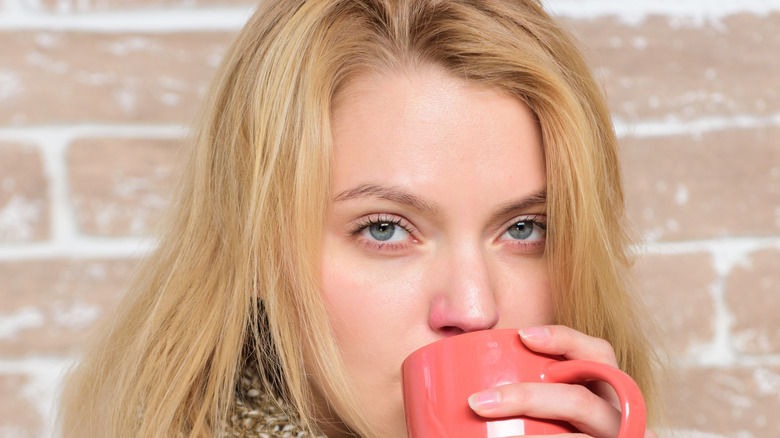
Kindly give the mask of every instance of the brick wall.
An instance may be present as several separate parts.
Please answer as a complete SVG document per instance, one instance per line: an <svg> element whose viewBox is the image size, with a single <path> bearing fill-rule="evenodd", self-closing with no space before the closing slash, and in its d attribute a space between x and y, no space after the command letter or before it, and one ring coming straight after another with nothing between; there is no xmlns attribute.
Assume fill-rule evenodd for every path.
<svg viewBox="0 0 780 438"><path fill-rule="evenodd" d="M780 431L780 227L780 1L632 0L557 0L550 5L581 38L608 91L621 140L630 212L643 236L638 267L639 285L665 332L679 376L668 388L671 421L681 437L779 437ZM0 5L0 437L48 437L54 390L69 353L114 300L138 258L154 244L147 237L166 202L174 170L186 145L186 127L223 51L252 8L246 0L1 0Z"/></svg>

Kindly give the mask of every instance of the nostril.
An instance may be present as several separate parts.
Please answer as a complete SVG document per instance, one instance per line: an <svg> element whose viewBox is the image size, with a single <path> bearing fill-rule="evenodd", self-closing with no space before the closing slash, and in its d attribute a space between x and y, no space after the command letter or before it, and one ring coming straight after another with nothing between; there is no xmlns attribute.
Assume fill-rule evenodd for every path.
<svg viewBox="0 0 780 438"><path fill-rule="evenodd" d="M439 333L445 337L449 337L465 333L465 332L466 331L461 328L454 326L445 326L438 329Z"/></svg>
<svg viewBox="0 0 780 438"><path fill-rule="evenodd" d="M469 332L494 328L498 323L499 319L498 308L489 287L481 288L458 288L452 287L449 292L433 297L429 310L428 319L428 324L431 330L439 336L448 337Z"/></svg>

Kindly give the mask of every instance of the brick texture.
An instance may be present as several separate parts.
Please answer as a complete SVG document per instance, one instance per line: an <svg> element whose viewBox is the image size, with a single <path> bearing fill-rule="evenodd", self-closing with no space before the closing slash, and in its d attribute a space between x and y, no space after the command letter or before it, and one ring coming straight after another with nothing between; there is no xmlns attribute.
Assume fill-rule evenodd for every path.
<svg viewBox="0 0 780 438"><path fill-rule="evenodd" d="M77 221L82 232L91 235L123 235L144 236L153 234L155 223L168 203L178 163L182 162L181 145L184 141L140 139L83 139L76 142L69 147L68 158L72 195Z"/></svg>
<svg viewBox="0 0 780 438"><path fill-rule="evenodd" d="M0 32L0 114L0 124L16 125L84 122L147 122L151 123L190 122L231 35L226 33L183 33L144 35L59 32Z"/></svg>
<svg viewBox="0 0 780 438"><path fill-rule="evenodd" d="M11 438L30 438L42 436L44 428L43 423L47 420L42 419L36 406L35 394L30 392L28 388L31 384L30 378L25 375L0 375L0 436Z"/></svg>
<svg viewBox="0 0 780 438"><path fill-rule="evenodd" d="M780 371L777 360L780 349L780 123L780 7L770 5L768 14L735 14L697 21L688 19L670 2L659 2L659 14L634 23L606 11L594 19L563 18L579 38L609 98L611 110L627 130L620 140L628 213L643 238L636 267L638 289L661 326L672 364L683 367L677 379L665 385L671 424L681 438L760 438L780 436ZM184 11L251 7L253 0L14 0L0 4L4 26L0 31L0 437L47 437L42 406L53 404L53 395L37 397L36 387L58 378L39 364L41 356L62 363L116 301L137 262L126 248L151 236L170 195L178 166L186 152L187 139L158 139L160 131L146 132L145 126L183 126L191 122L219 62L236 33L229 31L176 31L144 26L144 16L187 25ZM109 23L133 23L114 32L79 31L80 21L95 11ZM619 2L583 0L581 8L608 9ZM50 17L75 26L67 30L47 28ZM623 0L618 10L631 3L646 9L646 0ZM16 29L13 13L32 20ZM63 144L66 154L48 153ZM710 2L705 9L719 8L718 2Z"/></svg>
<svg viewBox="0 0 780 438"><path fill-rule="evenodd" d="M645 256L637 261L636 274L638 283L641 287L642 296L659 324L669 348L677 355L685 354L690 348L712 341L715 322L714 302L709 289L716 279L711 256L706 253L677 255Z"/></svg>
<svg viewBox="0 0 780 438"><path fill-rule="evenodd" d="M777 235L780 231L780 128L770 128L721 131L702 135L689 135L638 139L629 137L622 140L622 154L626 184L627 203L633 220L647 237L654 240L700 239L727 236Z"/></svg>
<svg viewBox="0 0 780 438"><path fill-rule="evenodd" d="M691 369L681 371L676 378L677 383L670 386L668 402L670 421L675 428L683 430L692 430L710 433L716 436L766 438L780 436L780 418L777 414L780 410L780 367L740 367L721 369Z"/></svg>
<svg viewBox="0 0 780 438"><path fill-rule="evenodd" d="M780 52L780 13L774 12L767 16L737 15L711 21L700 26L672 17L653 16L637 26L624 24L618 17L571 21L570 26L582 40L601 76L616 115L627 120L650 119L677 120L690 120L698 117L748 114L765 115L780 112L780 77L775 73L780 66L780 58L775 54Z"/></svg>
<svg viewBox="0 0 780 438"><path fill-rule="evenodd" d="M66 354L84 339L93 325L116 300L135 264L135 260L60 260L0 263L0 319L0 351L4 358L18 358L28 356Z"/></svg>
<svg viewBox="0 0 780 438"><path fill-rule="evenodd" d="M0 243L7 242L23 242L38 241L48 237L49 217L47 186L43 171L41 159L35 148L28 146L0 142Z"/></svg>
<svg viewBox="0 0 780 438"><path fill-rule="evenodd" d="M727 302L734 315L735 320L732 328L737 349L741 352L749 354L780 354L780 250L768 249L751 254L749 258L734 269L728 279L727 286Z"/></svg>

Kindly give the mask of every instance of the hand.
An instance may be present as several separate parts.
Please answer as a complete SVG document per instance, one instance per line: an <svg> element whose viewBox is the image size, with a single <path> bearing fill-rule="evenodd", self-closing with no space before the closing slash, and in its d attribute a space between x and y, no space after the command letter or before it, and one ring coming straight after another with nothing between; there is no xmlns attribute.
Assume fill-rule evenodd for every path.
<svg viewBox="0 0 780 438"><path fill-rule="evenodd" d="M604 382L594 382L586 386L577 384L533 383L520 383L501 386L476 393L469 398L469 403L474 411L482 417L492 418L523 415L536 418L566 421L586 436L601 438L613 438L617 436L621 419L618 397L612 388ZM589 336L565 326L545 326L527 328L519 332L524 344L531 350L541 353L562 356L568 359L576 359L594 361L617 367L617 363L612 346L605 340ZM644 438L657 438L652 431L647 430Z"/></svg>

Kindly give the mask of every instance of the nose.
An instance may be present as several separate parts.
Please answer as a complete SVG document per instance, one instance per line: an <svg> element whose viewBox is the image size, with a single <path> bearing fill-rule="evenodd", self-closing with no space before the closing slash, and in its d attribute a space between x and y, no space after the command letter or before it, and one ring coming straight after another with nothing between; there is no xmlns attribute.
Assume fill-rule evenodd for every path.
<svg viewBox="0 0 780 438"><path fill-rule="evenodd" d="M429 326L436 333L443 336L451 336L463 333L494 328L499 322L499 313L494 286L489 264L483 250L475 245L464 245L447 257L442 257L430 280L435 282L435 291L430 305Z"/></svg>

